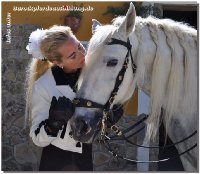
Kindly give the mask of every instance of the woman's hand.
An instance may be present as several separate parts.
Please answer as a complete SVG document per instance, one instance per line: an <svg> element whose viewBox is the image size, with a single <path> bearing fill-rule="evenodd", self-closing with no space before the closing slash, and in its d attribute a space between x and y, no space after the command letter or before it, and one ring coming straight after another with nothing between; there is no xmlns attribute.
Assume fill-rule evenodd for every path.
<svg viewBox="0 0 200 174"><path fill-rule="evenodd" d="M46 122L48 130L51 132L59 132L57 131L62 130L62 126L66 123L68 122L68 121L72 116L75 110L75 106L73 104L70 99L66 98L65 96L61 97L57 100L55 96L52 98L51 105L49 111L49 119L47 119L47 122Z"/></svg>

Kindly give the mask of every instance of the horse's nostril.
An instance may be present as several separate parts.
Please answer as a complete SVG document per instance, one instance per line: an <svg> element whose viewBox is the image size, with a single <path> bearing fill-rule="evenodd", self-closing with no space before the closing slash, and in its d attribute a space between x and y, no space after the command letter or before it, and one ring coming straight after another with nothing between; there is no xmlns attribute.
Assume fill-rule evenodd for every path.
<svg viewBox="0 0 200 174"><path fill-rule="evenodd" d="M86 134L88 131L89 126L88 125L86 121L82 120L78 120L77 127L78 127L78 131L80 134L84 134L82 133Z"/></svg>

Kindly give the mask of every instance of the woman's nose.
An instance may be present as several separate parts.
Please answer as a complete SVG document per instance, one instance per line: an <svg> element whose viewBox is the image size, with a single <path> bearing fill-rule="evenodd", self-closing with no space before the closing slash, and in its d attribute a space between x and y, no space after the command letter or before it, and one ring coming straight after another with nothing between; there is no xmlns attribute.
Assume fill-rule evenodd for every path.
<svg viewBox="0 0 200 174"><path fill-rule="evenodd" d="M84 57L86 54L86 49L84 47L80 50L79 51Z"/></svg>

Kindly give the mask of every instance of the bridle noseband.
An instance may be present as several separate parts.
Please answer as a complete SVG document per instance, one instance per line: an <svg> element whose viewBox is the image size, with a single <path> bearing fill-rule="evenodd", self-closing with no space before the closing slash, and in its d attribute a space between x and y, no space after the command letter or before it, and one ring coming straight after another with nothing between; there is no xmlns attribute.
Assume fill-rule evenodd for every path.
<svg viewBox="0 0 200 174"><path fill-rule="evenodd" d="M118 74L116 78L115 85L111 93L109 98L105 104L103 105L92 101L87 99L79 98L75 98L73 102L76 106L77 107L95 108L99 108L103 110L103 114L101 132L102 137L105 133L105 127L106 127L105 123L107 119L108 113L118 92L119 88L123 81L125 74L126 71L128 67L129 61L129 57L131 57L131 62L133 74L135 74L137 66L133 60L132 54L131 50L132 46L130 43L129 39L128 37L127 42L113 38L111 38L111 41L106 44L109 45L113 45L118 44L126 47L128 51L127 52L124 62L121 69Z"/></svg>

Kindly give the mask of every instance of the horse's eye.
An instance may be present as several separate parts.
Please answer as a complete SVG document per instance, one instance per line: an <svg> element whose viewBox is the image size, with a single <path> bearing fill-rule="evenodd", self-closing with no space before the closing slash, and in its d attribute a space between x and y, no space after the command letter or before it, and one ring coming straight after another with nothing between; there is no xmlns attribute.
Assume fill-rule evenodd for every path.
<svg viewBox="0 0 200 174"><path fill-rule="evenodd" d="M118 62L118 60L116 59L111 59L113 60L109 60L107 63L107 66L110 67L116 66Z"/></svg>

